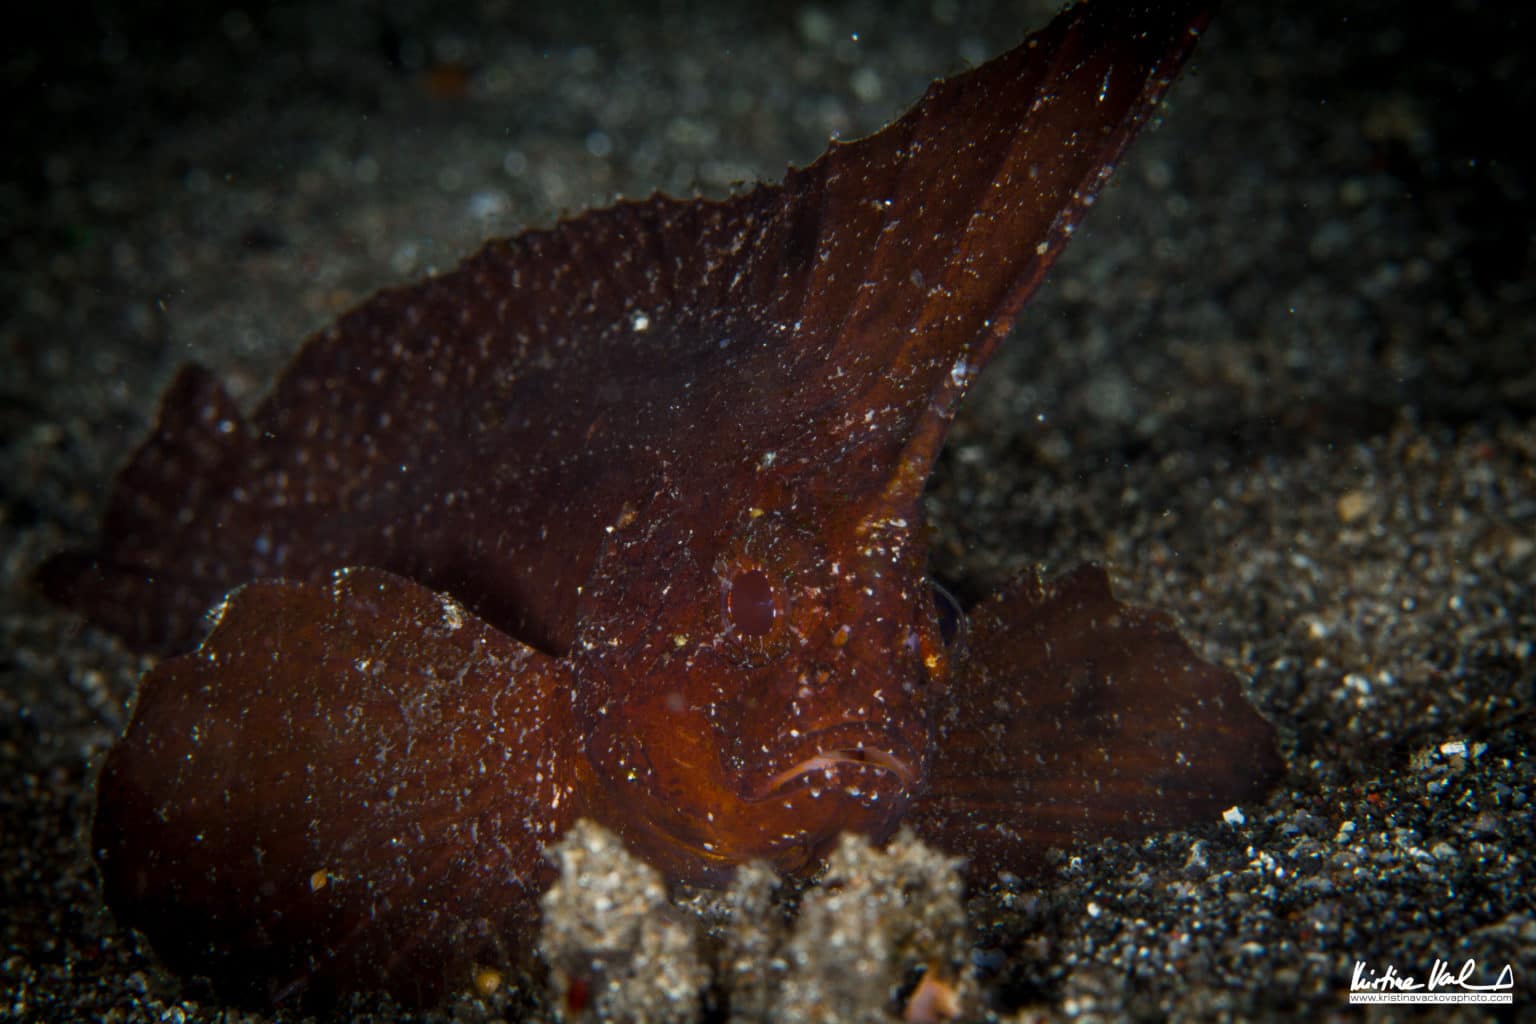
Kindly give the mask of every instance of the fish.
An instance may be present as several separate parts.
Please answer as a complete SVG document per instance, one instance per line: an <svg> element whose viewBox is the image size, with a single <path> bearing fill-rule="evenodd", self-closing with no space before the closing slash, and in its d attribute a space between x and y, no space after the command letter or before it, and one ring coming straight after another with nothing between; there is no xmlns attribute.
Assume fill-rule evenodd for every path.
<svg viewBox="0 0 1536 1024"><path fill-rule="evenodd" d="M553 867L545 851L580 818L601 823L672 882L719 887L749 860L808 875L844 831L884 840L899 826L967 860L973 879L1044 871L1051 850L1203 823L1233 804L1262 800L1284 771L1273 726L1248 703L1235 674L1198 657L1167 615L1118 601L1101 566L1024 576L963 614L930 581L922 493L957 408L1191 52L1210 15L1202 3L1095 0L1073 5L1011 52L931 86L914 108L885 128L730 198L631 200L489 243L449 273L379 292L307 340L259 407L246 416L208 369L184 367L167 387L151 434L116 477L96 546L54 555L37 576L49 596L160 660L143 676L127 728L102 765L92 839L107 904L177 972L208 977L226 999L256 1005L321 1004L372 989L421 1006L470 986L476 970L528 961Z"/></svg>

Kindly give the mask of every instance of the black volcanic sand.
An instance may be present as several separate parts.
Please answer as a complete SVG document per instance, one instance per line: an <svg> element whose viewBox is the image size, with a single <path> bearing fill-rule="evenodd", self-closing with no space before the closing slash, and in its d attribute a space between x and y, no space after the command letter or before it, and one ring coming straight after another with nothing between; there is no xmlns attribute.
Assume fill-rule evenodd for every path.
<svg viewBox="0 0 1536 1024"><path fill-rule="evenodd" d="M970 897L971 958L988 1012L1003 1016L1355 1016L1344 999L1354 962L1424 976L1435 959L1475 959L1481 981L1512 964L1517 1011L1536 1001L1532 728L1536 651L1536 363L1531 170L1517 150L1532 119L1531 20L1514 5L1452 4L1433 22L1389 4L1347 3L1326 14L1224 10L1156 128L1142 138L963 412L932 488L936 574L969 602L1035 562L1058 570L1089 558L1111 565L1121 593L1175 611L1202 652L1249 675L1253 699L1280 730L1291 773L1270 802L1194 832L1084 850L1038 884L998 885ZM3 225L0 653L0 866L4 884L0 1016L28 1020L234 1020L202 984L175 979L103 909L86 843L94 766L121 726L144 662L37 596L27 579L42 557L94 531L111 474L143 434L174 367L192 358L216 367L247 406L257 400L302 337L378 287L450 267L484 238L651 189L712 194L814 158L828 137L870 131L915 100L928 80L1005 50L1050 16L1052 4L849 4L769 14L767 5L523 14L523 5L487 0L458 17L429 13L429 4L299 5L239 14L191 4L150 15L46 10L10 33L3 58L7 127L0 177ZM868 899L869 921L824 900L825 945L795 955L833 963L837 941L882 930L889 901ZM461 1020L544 1012L527 985L486 1005L460 1003ZM390 1020L391 1007L366 1003L356 1012ZM875 1014L891 997L876 986L866 995ZM769 906L764 882L740 906Z"/></svg>

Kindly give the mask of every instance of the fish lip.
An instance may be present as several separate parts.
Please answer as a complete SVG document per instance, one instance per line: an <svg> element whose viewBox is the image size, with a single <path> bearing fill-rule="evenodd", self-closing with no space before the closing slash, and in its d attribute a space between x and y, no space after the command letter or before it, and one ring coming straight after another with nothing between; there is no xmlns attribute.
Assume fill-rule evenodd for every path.
<svg viewBox="0 0 1536 1024"><path fill-rule="evenodd" d="M899 738L876 729L838 727L811 735L800 745L803 752L786 767L769 776L758 788L757 799L773 797L811 773L841 766L850 766L892 777L903 791L910 791L920 779L918 760L908 750L908 745Z"/></svg>

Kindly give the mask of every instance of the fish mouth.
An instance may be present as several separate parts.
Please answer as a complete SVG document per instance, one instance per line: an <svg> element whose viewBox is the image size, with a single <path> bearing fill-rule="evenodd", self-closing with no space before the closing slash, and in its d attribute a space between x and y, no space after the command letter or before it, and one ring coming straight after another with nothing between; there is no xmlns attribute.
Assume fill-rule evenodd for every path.
<svg viewBox="0 0 1536 1024"><path fill-rule="evenodd" d="M872 782L886 776L906 792L918 781L919 773L912 759L896 753L903 745L866 734L862 737L830 736L814 744L813 751L772 775L760 786L759 799L772 797L794 783L817 773L830 773L851 770L858 776L870 776Z"/></svg>

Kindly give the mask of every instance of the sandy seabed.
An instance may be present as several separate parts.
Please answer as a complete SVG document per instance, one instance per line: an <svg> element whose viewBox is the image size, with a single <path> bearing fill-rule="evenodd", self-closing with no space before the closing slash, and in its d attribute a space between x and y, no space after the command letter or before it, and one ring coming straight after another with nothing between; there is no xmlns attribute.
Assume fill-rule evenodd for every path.
<svg viewBox="0 0 1536 1024"><path fill-rule="evenodd" d="M1235 5L1221 12L1156 127L1140 140L962 413L931 489L936 575L973 601L1028 566L1104 561L1125 596L1174 611L1200 651L1250 677L1250 696L1280 731L1291 773L1269 802L1204 829L1082 851L1041 882L970 892L966 924L983 1016L1354 1016L1345 999L1355 966L1425 975L1436 958L1492 976L1511 964L1517 1011L1536 999L1532 730L1536 655L1536 324L1531 170L1512 135L1532 118L1531 16L1508 5L1457 5L1433 20L1406 21L1395 4L1350 3L1322 13ZM491 1L450 17L417 3L370 11L340 3L230 13L194 6L139 16L106 9L78 25L59 12L12 39L2 60L6 86L21 98L1 161L0 472L0 867L4 884L0 1017L47 1021L232 1019L205 986L172 977L103 909L86 841L95 764L121 727L144 661L42 600L27 583L41 558L94 532L111 475L143 434L174 367L192 358L214 367L249 407L302 338L378 287L452 266L480 241L627 194L721 192L815 157L828 136L867 133L913 102L928 80L1004 51L1051 15L1052 6L953 3L824 5L771 14L754 4L570 9L534 15ZM540 994L525 987L444 1010L460 1019L546 1014ZM865 1009L879 1020L891 993L874 990ZM390 1020L391 1006L367 1004L356 1015ZM714 920L683 896L679 912Z"/></svg>

